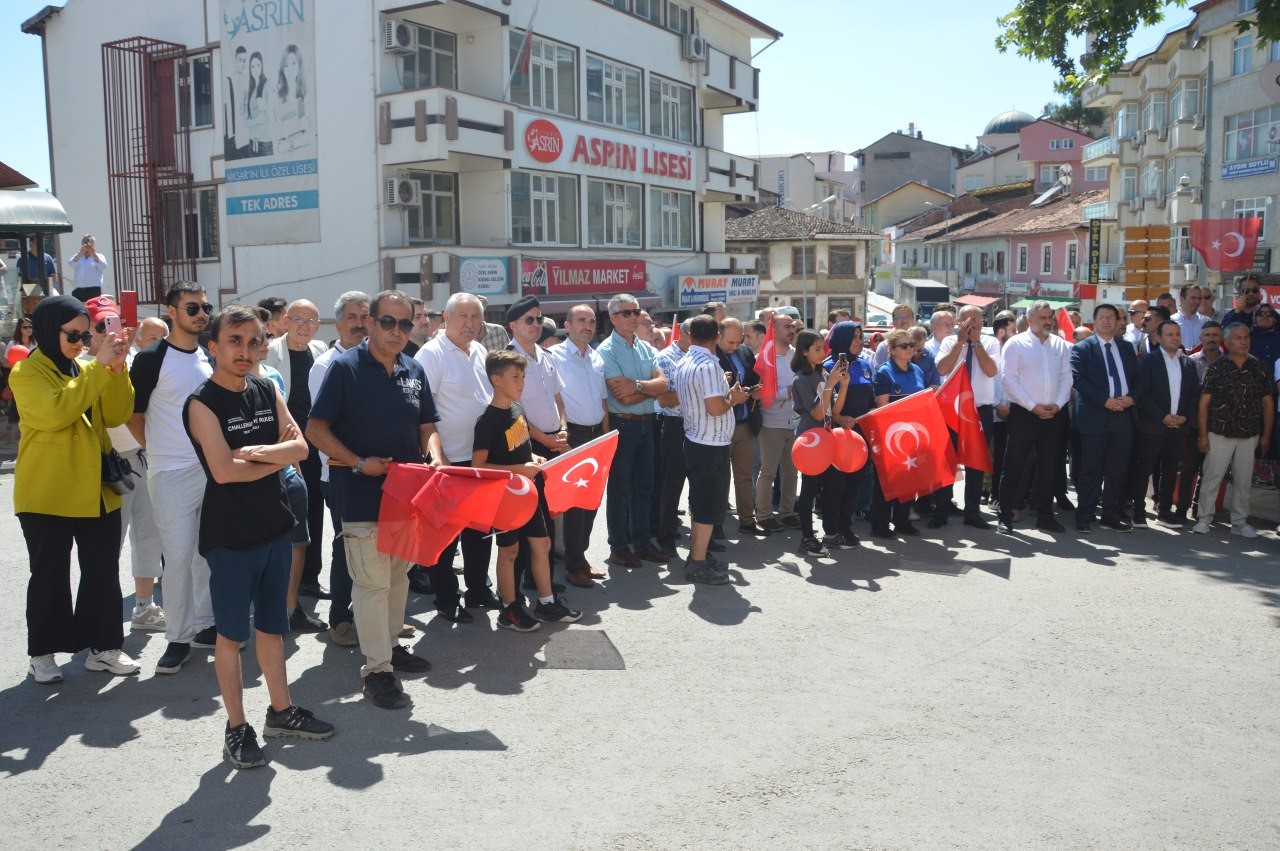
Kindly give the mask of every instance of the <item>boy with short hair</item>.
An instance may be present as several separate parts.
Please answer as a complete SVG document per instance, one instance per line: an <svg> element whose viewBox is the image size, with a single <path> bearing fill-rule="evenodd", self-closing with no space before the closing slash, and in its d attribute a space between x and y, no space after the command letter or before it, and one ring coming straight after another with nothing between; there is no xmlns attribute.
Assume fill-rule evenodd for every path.
<svg viewBox="0 0 1280 851"><path fill-rule="evenodd" d="M538 491L538 506L532 518L520 529L499 532L497 536L498 551L497 570L498 590L503 606L498 618L498 627L521 632L532 632L540 627L539 621L570 623L579 620L581 612L570 609L556 599L551 584L549 554L550 547L549 530L551 521L543 493L540 466L546 459L534 455L527 422L518 400L523 392L527 360L515 351L503 349L489 353L484 367L494 390L491 403L476 421L472 461L474 467L507 471L526 476L535 483ZM522 538L531 552L530 569L536 584L538 600L531 618L517 594L514 569L516 557Z"/></svg>

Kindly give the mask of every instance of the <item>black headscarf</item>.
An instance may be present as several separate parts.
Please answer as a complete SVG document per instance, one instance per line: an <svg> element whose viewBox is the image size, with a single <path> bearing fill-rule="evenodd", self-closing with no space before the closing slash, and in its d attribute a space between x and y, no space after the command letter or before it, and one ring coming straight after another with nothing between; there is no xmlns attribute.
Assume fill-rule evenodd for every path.
<svg viewBox="0 0 1280 851"><path fill-rule="evenodd" d="M61 327L81 315L89 315L86 306L79 300L70 296L54 296L43 299L37 306L31 317L34 334L38 349L57 366L60 372L70 377L78 376L79 370L75 362L64 355L61 348L62 335Z"/></svg>

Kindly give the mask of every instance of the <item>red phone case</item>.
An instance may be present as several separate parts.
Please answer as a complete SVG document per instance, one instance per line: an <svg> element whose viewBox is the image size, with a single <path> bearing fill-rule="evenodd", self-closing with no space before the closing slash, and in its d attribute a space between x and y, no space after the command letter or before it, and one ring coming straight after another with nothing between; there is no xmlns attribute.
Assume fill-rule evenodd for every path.
<svg viewBox="0 0 1280 851"><path fill-rule="evenodd" d="M129 328L138 328L138 303L136 291L122 290L118 292L119 298L120 317L123 326Z"/></svg>

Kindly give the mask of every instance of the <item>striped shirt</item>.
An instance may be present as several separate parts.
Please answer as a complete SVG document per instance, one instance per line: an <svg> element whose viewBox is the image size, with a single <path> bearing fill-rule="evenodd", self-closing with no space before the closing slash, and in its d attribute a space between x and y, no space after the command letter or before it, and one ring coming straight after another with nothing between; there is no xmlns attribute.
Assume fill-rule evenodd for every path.
<svg viewBox="0 0 1280 851"><path fill-rule="evenodd" d="M660 352L657 357L657 365L673 390L675 387L675 373L677 365L685 357L685 353L678 345L672 344ZM655 407L661 415L674 417L678 418L682 416L681 408L679 404L664 408L655 403Z"/></svg>
<svg viewBox="0 0 1280 851"><path fill-rule="evenodd" d="M695 443L712 446L729 446L736 425L732 408L720 415L712 415L706 409L704 399L726 396L729 388L717 356L699 345L693 345L675 368L674 379L681 409L684 415L683 422L686 439Z"/></svg>

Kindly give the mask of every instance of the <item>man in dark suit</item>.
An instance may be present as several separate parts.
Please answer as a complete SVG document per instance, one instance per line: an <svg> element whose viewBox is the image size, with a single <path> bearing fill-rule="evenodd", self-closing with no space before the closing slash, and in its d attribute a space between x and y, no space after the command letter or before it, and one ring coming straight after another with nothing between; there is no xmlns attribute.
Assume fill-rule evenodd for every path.
<svg viewBox="0 0 1280 851"><path fill-rule="evenodd" d="M1127 474L1133 437L1133 407L1140 396L1140 383L1137 360L1132 345L1117 335L1121 312L1111 304L1100 304L1094 310L1094 334L1072 347L1070 360L1076 394L1071 421L1081 435L1081 455L1076 461L1078 501L1076 512L1076 531L1088 534L1100 497L1102 501L1101 526L1118 531L1132 531L1132 525L1123 513L1123 504L1128 491Z"/></svg>
<svg viewBox="0 0 1280 851"><path fill-rule="evenodd" d="M1137 406L1136 426L1138 445L1135 450L1135 464L1130 493L1134 506L1133 525L1141 527L1146 525L1145 505L1147 485L1153 471L1159 470L1156 499L1159 521L1171 525L1181 525L1172 508L1174 491L1178 470L1199 402L1200 388L1196 365L1181 350L1181 328L1175 321L1164 321L1159 328L1159 350L1140 361L1139 378L1142 394Z"/></svg>
<svg viewBox="0 0 1280 851"><path fill-rule="evenodd" d="M717 353L722 369L734 375L729 385L737 383L751 390L750 399L734 407L735 427L730 445L730 457L734 490L734 498L741 534L767 537L770 533L756 524L754 479L755 442L763 421L759 404L761 379L754 369L756 356L743 343L745 330L741 322L734 318L726 318L720 323L721 335Z"/></svg>

